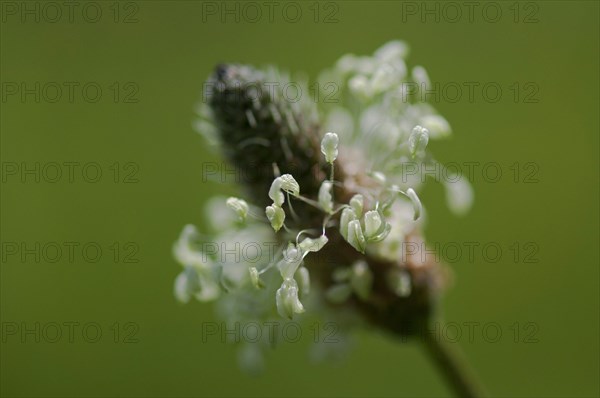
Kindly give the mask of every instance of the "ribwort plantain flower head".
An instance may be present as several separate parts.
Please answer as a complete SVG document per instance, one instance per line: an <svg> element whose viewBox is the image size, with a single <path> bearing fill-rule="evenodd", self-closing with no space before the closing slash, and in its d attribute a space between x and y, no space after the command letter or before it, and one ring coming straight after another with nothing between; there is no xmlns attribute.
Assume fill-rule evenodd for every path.
<svg viewBox="0 0 600 398"><path fill-rule="evenodd" d="M274 68L262 70L239 64L219 65L208 81L208 101L200 108L199 130L219 147L224 157L245 176L238 189L242 198L215 198L209 203L207 213L214 230L204 235L204 242L226 244L202 245L203 240L195 227L186 226L174 248L175 258L185 267L175 282L175 296L186 303L193 297L201 301L216 301L219 314L228 322L303 322L308 316L343 325L342 332L373 325L397 335L412 336L430 320L444 283L444 273L440 265L426 261L419 255L404 255L406 243L422 243L422 227L425 211L418 196L422 183L421 178L403 172L410 162L440 167L428 149L428 142L448 136L451 132L448 122L429 105L420 100L419 90L426 90L430 82L425 69L419 66L409 69L406 63L407 45L395 40L383 46L371 56L346 55L319 76L322 82L333 83L339 94L338 103L317 105L305 96L294 102L287 100L282 89L291 79ZM459 213L466 212L472 201L472 189L462 181L456 185L445 183L449 207ZM243 251L244 242L272 248L249 258L241 253L233 262L219 252L233 242ZM261 340L241 349L242 363L262 363L261 353L271 345ZM300 83L300 92L308 93L307 83Z"/></svg>

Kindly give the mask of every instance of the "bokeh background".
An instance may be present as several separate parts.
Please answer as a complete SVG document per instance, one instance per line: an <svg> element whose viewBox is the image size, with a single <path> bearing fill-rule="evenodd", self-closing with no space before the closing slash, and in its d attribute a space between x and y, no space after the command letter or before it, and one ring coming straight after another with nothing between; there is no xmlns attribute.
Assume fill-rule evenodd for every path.
<svg viewBox="0 0 600 398"><path fill-rule="evenodd" d="M211 195L236 193L235 185L202 182L202 164L221 160L192 128L194 108L201 96L202 84L217 62L236 61L259 65L274 64L291 71L304 71L312 77L346 53L369 54L388 40L403 39L411 46L410 65L424 64L434 82L498 83L503 90L498 102L487 101L479 88L470 102L466 89L458 102L443 96L433 105L452 123L454 137L430 144L434 153L443 162L496 162L504 173L496 184L483 179L480 168L473 181L477 201L468 216L457 218L445 206L442 187L431 183L421 195L430 215L426 233L432 242L497 242L504 252L499 262L470 261L465 256L452 264L456 282L442 303L446 321L464 323L500 324L502 335L496 343L486 342L479 327L472 342L464 334L458 343L494 397L599 396L598 147L599 117L599 7L596 1L497 2L488 9L481 1L470 18L466 4L459 2L462 18L441 2L361 1L295 3L303 15L296 24L285 20L281 1L270 22L265 4L257 2L264 15L253 23L240 2L155 1L122 2L98 1L82 15L86 2L75 8L72 22L64 5L61 20L53 24L55 13L41 2L3 2L0 32L2 96L0 121L2 170L1 203L1 394L8 397L83 396L297 396L449 396L446 386L415 344L398 344L379 334L358 334L356 346L344 362L314 364L307 358L308 341L284 345L270 355L266 374L256 379L237 370L235 348L217 341L201 342L201 323L215 321L212 307L195 302L182 306L173 299L172 283L180 269L171 256L171 246L186 222L203 226L202 206ZM57 262L46 261L53 255L11 255L14 244L37 244L78 242L72 262L65 251ZM80 162L70 183L66 174L56 183L23 172L22 167L43 167L51 163ZM51 83L78 82L71 102L66 90L58 102L50 102ZM104 249L98 262L85 261L80 248L87 242L95 242ZM98 183L85 182L80 169L90 162L100 165L102 177ZM103 88L98 103L85 101L80 88L91 81ZM103 334L95 344L82 339L82 325L99 325ZM51 324L77 323L72 342L64 325L57 343ZM30 88L40 82L40 101L32 94L11 93L24 82ZM209 14L211 7L238 9L238 17ZM534 263L523 262L527 242L535 245ZM34 329L37 322L47 333L36 342ZM513 258L515 241L520 245L518 262ZM92 23L97 8L103 12L98 22ZM515 182L514 163L522 170ZM534 163L534 181L526 180ZM434 14L420 15L429 6ZM515 342L514 325L521 331Z"/></svg>

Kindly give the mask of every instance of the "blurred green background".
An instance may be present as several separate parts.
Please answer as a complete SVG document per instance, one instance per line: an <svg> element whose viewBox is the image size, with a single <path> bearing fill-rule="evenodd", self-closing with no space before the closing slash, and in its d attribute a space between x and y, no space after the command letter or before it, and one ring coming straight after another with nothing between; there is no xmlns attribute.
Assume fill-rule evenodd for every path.
<svg viewBox="0 0 600 398"><path fill-rule="evenodd" d="M151 1L123 2L102 1L75 7L72 23L64 5L60 22L51 23L56 12L39 2L2 2L1 32L1 157L3 168L1 192L1 396L365 396L449 396L449 390L415 344L400 345L379 334L363 333L345 362L314 364L306 356L308 341L284 345L270 355L265 375L255 379L237 370L235 348L217 341L201 342L201 323L215 320L211 306L195 302L180 306L172 296L172 282L180 269L171 256L171 246L186 222L203 226L202 206L211 195L235 193L233 185L202 182L202 164L221 159L193 130L194 107L200 98L203 82L217 62L236 61L259 65L272 63L291 71L305 71L312 77L346 53L369 54L388 40L403 39L412 47L408 65L424 64L434 82L498 83L503 91L497 103L486 100L477 88L472 102L465 95L455 102L442 98L433 105L449 120L455 133L451 139L431 143L433 152L443 162L498 162L504 174L497 183L486 182L478 168L473 181L477 201L467 217L454 217L445 206L442 187L430 183L421 197L430 214L426 233L431 242L498 242L504 253L498 263L462 260L452 263L456 281L442 305L447 322L497 323L503 334L497 343L486 342L479 327L472 342L464 334L458 343L494 397L599 396L598 148L599 116L599 7L597 1L496 2L493 9L480 2L469 21L468 7L460 1L461 19L441 2L354 1L322 3L295 3L303 15L296 24L285 20L281 1L270 22L263 2L257 2L264 15L253 23L240 2ZM34 255L10 254L14 244L54 243L77 242L72 262L65 251L56 263L49 262L51 245L38 263ZM78 162L72 184L65 173L55 184L22 172L22 162L31 169L36 163L52 177L51 163ZM78 82L72 102L65 91L55 104L51 83ZM85 261L81 249L86 242L96 242L104 250L98 262ZM98 102L85 101L80 87L93 81L103 89ZM55 344L53 323L77 322L72 343L65 328ZM240 22L208 13L208 7L239 9ZM103 334L95 344L82 339L82 326L98 326ZM86 164L91 176L98 164L103 176L97 183L86 182L80 172ZM524 244L537 244L536 263L523 262ZM30 88L40 83L40 101L33 94L11 93L24 82ZM527 162L536 164L535 183L524 183ZM20 329L35 327L36 321L46 332L39 340ZM431 14L422 21L421 7L438 8L439 23ZM519 261L509 247L519 242ZM513 164L518 163L521 171L515 183ZM524 98L536 88L532 103ZM96 8L103 12L94 24ZM520 332L515 343L515 322ZM21 15L28 6L34 13Z"/></svg>

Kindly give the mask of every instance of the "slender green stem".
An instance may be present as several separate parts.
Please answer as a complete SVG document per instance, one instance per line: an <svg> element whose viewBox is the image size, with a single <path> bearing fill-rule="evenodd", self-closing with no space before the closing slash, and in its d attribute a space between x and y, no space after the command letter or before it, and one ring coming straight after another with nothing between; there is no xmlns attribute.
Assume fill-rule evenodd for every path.
<svg viewBox="0 0 600 398"><path fill-rule="evenodd" d="M438 336L430 332L426 332L423 337L423 342L427 352L435 364L438 370L444 377L446 381L458 397L473 398L487 396L485 390L466 363L462 353L456 348L444 343Z"/></svg>

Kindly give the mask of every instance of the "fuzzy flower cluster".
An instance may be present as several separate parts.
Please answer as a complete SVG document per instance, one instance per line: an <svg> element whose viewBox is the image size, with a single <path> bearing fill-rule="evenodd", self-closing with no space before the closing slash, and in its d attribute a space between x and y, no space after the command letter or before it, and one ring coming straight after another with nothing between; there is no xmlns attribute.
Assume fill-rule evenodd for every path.
<svg viewBox="0 0 600 398"><path fill-rule="evenodd" d="M206 213L213 230L204 237L191 225L186 226L174 246L174 255L184 268L175 281L175 297L187 303L192 297L200 301L216 301L219 314L228 323L249 321L278 322L301 321L310 311L318 318L344 325L358 326L361 321L350 311L330 308L326 303L341 304L354 295L358 300L368 300L373 287L373 272L366 261L358 260L350 264L337 264L331 278L334 282L324 289L313 286L306 261L329 245L332 228L358 253L380 258L396 259L401 257L402 243L422 222L424 210L417 194L421 184L420 178L408 178L399 172L401 165L410 162L437 164L427 149L428 141L446 136L451 132L448 122L430 106L408 95L408 83L426 88L429 80L423 67L415 67L409 72L405 62L407 47L403 42L390 42L368 57L349 55L342 57L332 69L324 72L320 78L336 82L341 89L342 101L329 109L323 109L326 131L321 141L321 156L329 167L329 176L322 181L316 197L305 196L299 183L290 173L277 176L266 193L273 203L260 209L240 197L215 198L208 204ZM316 209L322 214L321 228L292 229L285 221L289 218L298 219L293 206L301 202ZM459 214L471 205L472 191L463 180L453 184L445 182L449 206ZM272 343L266 339L251 343L245 342L240 353L241 365L250 371L261 367L263 354ZM411 295L411 280L400 270L390 282L399 297ZM252 255L230 256L220 254L221 247L231 247L233 241L241 248L258 247ZM335 191L338 186L354 194L346 201L335 200ZM336 165L343 162L343 180L336 180Z"/></svg>
<svg viewBox="0 0 600 398"><path fill-rule="evenodd" d="M334 82L340 89L340 101L325 109L325 129L337 131L344 146L344 153L352 162L343 162L347 166L345 183L349 190L361 192L370 203L385 203L392 230L389 236L376 247L377 254L392 259L398 256L406 236L418 227L418 223L413 223L422 213L417 194L426 176L435 179L445 187L447 206L458 215L465 214L471 207L473 200L472 188L465 178L457 175L435 159L427 147L429 141L447 138L453 132L446 119L437 113L431 105L423 101L431 83L426 71L421 65L409 69L406 63L409 47L402 41L391 41L380 48L371 56L346 55L339 59L334 67L323 72L320 77L321 82ZM401 192L410 198L414 208L410 208L406 202L398 201L390 204L386 198L392 192ZM366 184L363 177L366 171L376 183ZM437 170L440 172L427 174L426 170Z"/></svg>

